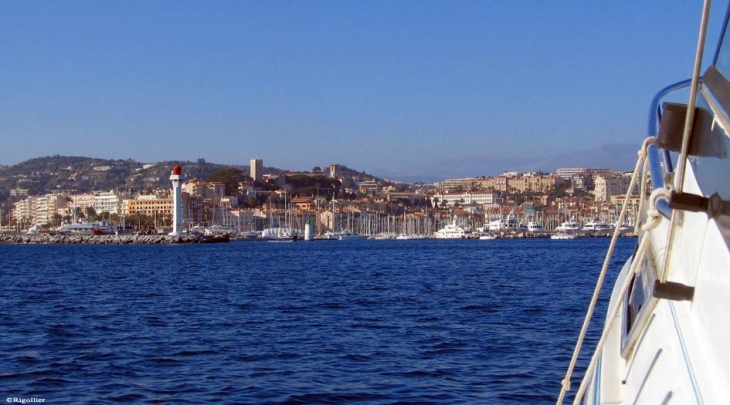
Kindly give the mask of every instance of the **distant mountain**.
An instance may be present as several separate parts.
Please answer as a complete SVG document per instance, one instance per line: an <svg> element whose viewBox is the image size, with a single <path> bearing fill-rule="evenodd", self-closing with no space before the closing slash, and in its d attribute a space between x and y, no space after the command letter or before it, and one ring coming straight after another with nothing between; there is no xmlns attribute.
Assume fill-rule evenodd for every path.
<svg viewBox="0 0 730 405"><path fill-rule="evenodd" d="M568 152L547 158L539 162L535 162L536 170L541 170L549 172L554 172L557 168L574 167L608 168L614 171L630 171L634 169L638 157L637 153L642 144L638 143L636 144L616 144L604 145L595 149L590 149Z"/></svg>
<svg viewBox="0 0 730 405"><path fill-rule="evenodd" d="M599 168L608 168L615 171L626 171L633 170L636 161L639 144L611 144L592 149L579 150L538 158L533 156L507 157L492 156L450 159L439 161L420 170L414 170L421 174L403 173L384 173L385 177L395 180L410 182L436 182L451 178L461 178L483 176L496 176L506 171L532 172L539 171L551 173L560 168L578 167Z"/></svg>

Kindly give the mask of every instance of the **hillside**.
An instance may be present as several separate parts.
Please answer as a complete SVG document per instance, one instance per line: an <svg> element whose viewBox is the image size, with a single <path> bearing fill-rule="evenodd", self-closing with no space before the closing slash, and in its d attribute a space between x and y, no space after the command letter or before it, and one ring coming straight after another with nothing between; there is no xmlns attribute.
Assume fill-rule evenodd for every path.
<svg viewBox="0 0 730 405"><path fill-rule="evenodd" d="M12 166L0 166L0 204L8 200L12 189L28 189L28 195L43 195L57 190L72 193L84 193L93 191L123 189L134 192L169 186L169 177L171 169L175 164L180 164L187 177L205 180L214 172L226 168L238 169L245 174L249 173L249 166L235 166L206 162L203 158L195 162L185 161L169 161L153 163L142 163L130 159L124 160L104 159L85 157L55 155L31 159ZM380 180L364 172L359 172L342 165L337 165L337 174L357 181L368 180ZM266 166L263 173L272 174L283 174L285 170ZM326 167L327 174L330 167Z"/></svg>

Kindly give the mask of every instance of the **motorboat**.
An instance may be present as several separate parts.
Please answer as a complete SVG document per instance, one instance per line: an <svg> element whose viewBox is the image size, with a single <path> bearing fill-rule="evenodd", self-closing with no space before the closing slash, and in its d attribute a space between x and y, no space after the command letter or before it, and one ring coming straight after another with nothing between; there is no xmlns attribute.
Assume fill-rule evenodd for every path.
<svg viewBox="0 0 730 405"><path fill-rule="evenodd" d="M730 160L730 33L728 27L728 9L726 4L725 21L713 61L706 70L701 67L710 12L710 1L704 2L693 71L690 79L667 86L656 95L650 106L649 136L643 144L629 188L650 178L652 191L648 199L642 198L643 213L635 251L622 268L611 291L602 331L588 363L581 383L574 395L574 403L601 404L722 404L730 402L730 327L726 316L730 299ZM614 233L581 330L576 332L578 339L557 403L562 403L571 389L571 377L610 263L612 250L620 231L620 226ZM628 205L625 201L617 223L625 223ZM686 104L677 102L679 89L687 93ZM641 170L648 158L648 171Z"/></svg>
<svg viewBox="0 0 730 405"><path fill-rule="evenodd" d="M468 237L471 233L471 229L467 229L463 227L456 224L456 220L453 223L445 225L444 228L440 229L434 233L435 239L464 239Z"/></svg>
<svg viewBox="0 0 730 405"><path fill-rule="evenodd" d="M527 223L527 231L530 232L543 232L544 229L542 225L536 222L531 221Z"/></svg>

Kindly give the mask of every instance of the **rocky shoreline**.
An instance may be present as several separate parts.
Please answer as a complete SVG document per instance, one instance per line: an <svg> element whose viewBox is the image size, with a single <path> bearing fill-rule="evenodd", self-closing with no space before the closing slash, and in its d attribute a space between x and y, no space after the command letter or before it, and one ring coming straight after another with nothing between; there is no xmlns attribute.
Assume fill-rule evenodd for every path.
<svg viewBox="0 0 730 405"><path fill-rule="evenodd" d="M29 235L18 235L2 234L0 237L0 244L118 244L173 244L196 243L216 243L229 241L229 235L223 235L209 236L192 234L179 236L165 235L141 235L135 234L113 235L51 235L47 234Z"/></svg>

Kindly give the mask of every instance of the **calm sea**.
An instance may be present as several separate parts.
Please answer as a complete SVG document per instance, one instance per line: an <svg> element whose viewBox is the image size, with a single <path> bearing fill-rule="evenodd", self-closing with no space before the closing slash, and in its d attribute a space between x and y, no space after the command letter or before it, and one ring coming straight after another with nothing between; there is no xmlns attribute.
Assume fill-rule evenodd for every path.
<svg viewBox="0 0 730 405"><path fill-rule="evenodd" d="M606 239L557 240L507 240L349 241L280 243L242 242L214 245L143 245L131 246L61 245L0 245L0 398L42 398L47 403L271 403L422 403L547 404L555 401L610 240ZM621 238L608 279L609 289L622 263L630 254L637 240ZM596 322L586 345L595 346L601 321ZM589 353L584 353L578 373L584 370ZM606 304L604 299L597 313L602 319Z"/></svg>

